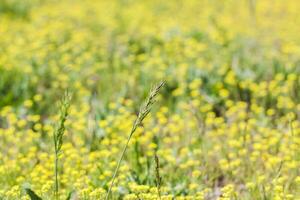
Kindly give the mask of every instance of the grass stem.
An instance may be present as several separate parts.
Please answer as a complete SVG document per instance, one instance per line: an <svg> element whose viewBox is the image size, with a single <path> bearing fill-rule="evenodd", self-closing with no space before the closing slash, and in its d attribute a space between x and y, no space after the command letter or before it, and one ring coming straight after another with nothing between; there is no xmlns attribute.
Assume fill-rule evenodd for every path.
<svg viewBox="0 0 300 200"><path fill-rule="evenodd" d="M58 181L59 172L58 168L59 162L59 156L61 152L61 148L63 143L63 136L66 128L65 127L65 123L67 119L69 112L69 110L71 98L70 94L66 91L60 103L60 116L59 121L55 128L53 135L54 144L55 160L54 167L55 177L54 192L55 200L59 200L59 179Z"/></svg>
<svg viewBox="0 0 300 200"><path fill-rule="evenodd" d="M120 166L130 142L132 136L136 130L142 123L142 122L149 113L151 110L152 106L155 102L155 98L158 94L161 88L163 87L164 83L165 82L161 82L151 90L149 95L144 105L141 107L137 117L133 125L129 135L127 139L126 143L123 149L119 159L115 170L107 193L105 199L108 200L113 186L120 167Z"/></svg>

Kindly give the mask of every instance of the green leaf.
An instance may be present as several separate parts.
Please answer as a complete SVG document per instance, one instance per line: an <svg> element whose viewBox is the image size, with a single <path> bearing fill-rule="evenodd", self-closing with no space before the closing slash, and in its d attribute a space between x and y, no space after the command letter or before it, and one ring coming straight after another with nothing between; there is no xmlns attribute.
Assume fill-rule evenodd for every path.
<svg viewBox="0 0 300 200"><path fill-rule="evenodd" d="M42 198L38 196L35 192L28 188L25 189L25 190L28 195L29 195L31 200L42 200Z"/></svg>
<svg viewBox="0 0 300 200"><path fill-rule="evenodd" d="M67 196L66 200L70 200L72 196L73 191L69 192L68 196Z"/></svg>

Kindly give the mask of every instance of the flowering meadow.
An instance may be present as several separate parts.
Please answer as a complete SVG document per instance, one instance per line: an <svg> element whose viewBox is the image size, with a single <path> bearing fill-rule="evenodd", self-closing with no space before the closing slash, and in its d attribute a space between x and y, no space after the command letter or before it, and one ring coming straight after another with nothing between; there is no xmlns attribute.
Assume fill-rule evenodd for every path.
<svg viewBox="0 0 300 200"><path fill-rule="evenodd" d="M123 0L0 0L0 200L170 200L300 200L300 0L292 0Z"/></svg>

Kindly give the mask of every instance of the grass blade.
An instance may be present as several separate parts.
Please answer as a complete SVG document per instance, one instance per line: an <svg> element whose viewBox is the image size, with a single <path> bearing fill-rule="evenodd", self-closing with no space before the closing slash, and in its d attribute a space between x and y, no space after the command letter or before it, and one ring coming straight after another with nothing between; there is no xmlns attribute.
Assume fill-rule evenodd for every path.
<svg viewBox="0 0 300 200"><path fill-rule="evenodd" d="M155 154L155 169L156 183L158 195L158 198L161 199L161 187L162 179L160 175L160 167L159 156L158 158L156 151Z"/></svg>
<svg viewBox="0 0 300 200"><path fill-rule="evenodd" d="M35 192L28 188L25 189L25 190L27 194L30 198L32 200L42 200L42 198L38 196Z"/></svg>

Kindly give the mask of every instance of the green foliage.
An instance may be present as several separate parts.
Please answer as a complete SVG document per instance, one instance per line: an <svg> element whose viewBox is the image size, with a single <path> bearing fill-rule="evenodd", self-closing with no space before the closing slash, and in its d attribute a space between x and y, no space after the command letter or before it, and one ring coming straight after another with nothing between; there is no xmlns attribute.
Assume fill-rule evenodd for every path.
<svg viewBox="0 0 300 200"><path fill-rule="evenodd" d="M18 105L19 103L23 101L28 91L28 82L27 82L25 77L20 71L16 70L7 70L0 66L0 92L1 96L0 101L0 107L12 104L14 105Z"/></svg>
<svg viewBox="0 0 300 200"><path fill-rule="evenodd" d="M26 18L28 18L30 14L30 12L32 8L39 0L24 0L20 1L16 0L1 0L0 3L0 14L5 14L9 15L13 17Z"/></svg>

